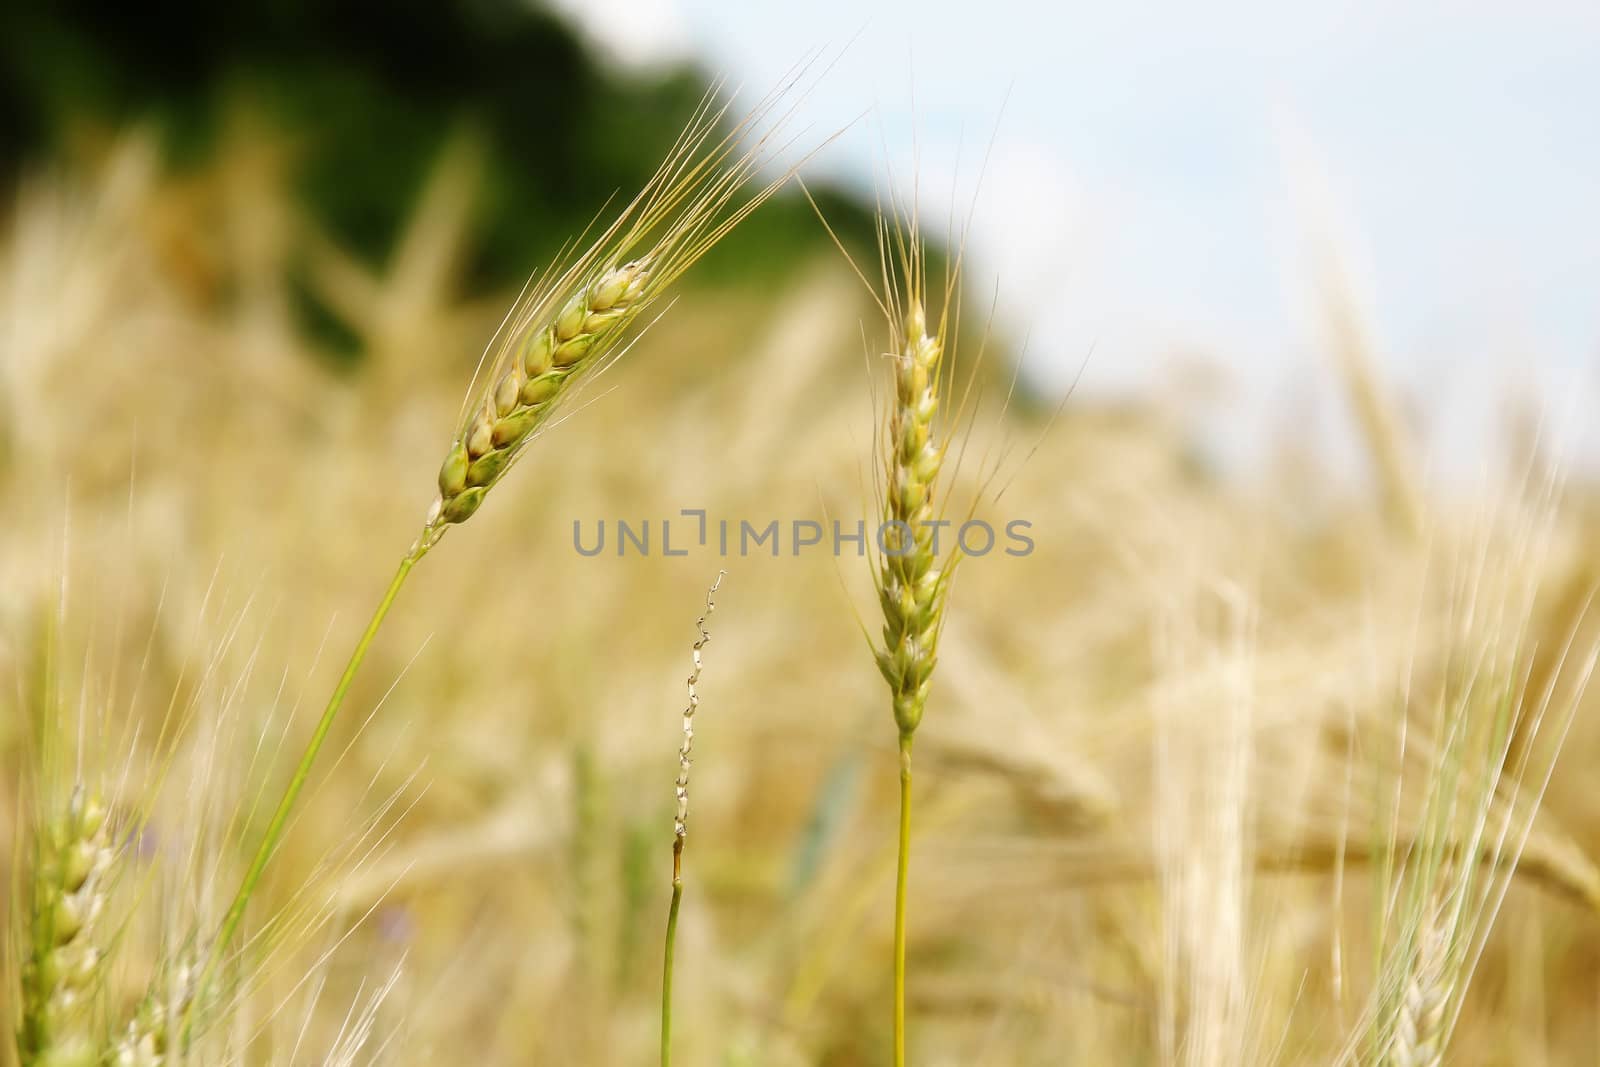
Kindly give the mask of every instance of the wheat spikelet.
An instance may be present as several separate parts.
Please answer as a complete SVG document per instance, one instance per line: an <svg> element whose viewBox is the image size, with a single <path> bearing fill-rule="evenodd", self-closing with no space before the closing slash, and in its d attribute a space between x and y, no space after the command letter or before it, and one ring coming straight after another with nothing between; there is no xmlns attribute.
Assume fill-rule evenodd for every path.
<svg viewBox="0 0 1600 1067"><path fill-rule="evenodd" d="M97 943L97 923L104 911L114 858L103 802L79 784L59 818L42 826L36 844L29 914L31 949L22 971L22 1018L17 1040L22 1067L74 1067L96 1063L99 1055L89 1008L101 976L103 955Z"/></svg>
<svg viewBox="0 0 1600 1067"><path fill-rule="evenodd" d="M476 393L438 474L439 494L427 517L419 545L426 549L450 526L468 520L587 371L602 366L628 334L628 327L688 268L783 184L792 168L726 212L772 152L781 117L763 132L762 128L792 86L792 81L768 97L727 134L715 140L725 109L703 105L653 178L596 242L564 270L528 287L485 354L487 386ZM748 150L739 146L747 137L755 142Z"/></svg>

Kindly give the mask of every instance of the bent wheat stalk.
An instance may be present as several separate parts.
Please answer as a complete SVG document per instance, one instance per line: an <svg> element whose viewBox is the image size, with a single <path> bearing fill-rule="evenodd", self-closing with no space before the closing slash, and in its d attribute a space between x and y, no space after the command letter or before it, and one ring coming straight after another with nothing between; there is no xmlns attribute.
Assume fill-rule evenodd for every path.
<svg viewBox="0 0 1600 1067"><path fill-rule="evenodd" d="M284 834L288 819L370 646L413 568L452 527L470 518L584 376L603 367L629 333L628 327L688 268L768 198L794 173L792 167L746 197L745 190L756 174L784 148L775 140L788 114L780 111L798 80L792 77L724 133L726 108L707 97L649 183L584 253L527 285L483 355L458 428L438 476L438 494L356 646L307 743L205 957L193 995L184 1009L183 1034L186 1039L263 875Z"/></svg>

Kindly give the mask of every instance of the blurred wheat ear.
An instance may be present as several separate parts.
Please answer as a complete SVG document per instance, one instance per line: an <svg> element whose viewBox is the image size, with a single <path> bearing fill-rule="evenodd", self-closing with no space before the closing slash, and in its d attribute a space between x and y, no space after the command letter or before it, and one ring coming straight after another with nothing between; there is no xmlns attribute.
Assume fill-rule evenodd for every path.
<svg viewBox="0 0 1600 1067"><path fill-rule="evenodd" d="M110 1062L116 1067L164 1067L171 1050L172 1023L186 1012L194 990L195 969L186 953L161 969L113 1043Z"/></svg>
<svg viewBox="0 0 1600 1067"><path fill-rule="evenodd" d="M1419 932L1415 970L1401 997L1396 1017L1391 1056L1394 1067L1435 1067L1442 1062L1445 1044L1446 1013L1451 999L1450 955L1447 936L1435 920L1424 924Z"/></svg>
<svg viewBox="0 0 1600 1067"><path fill-rule="evenodd" d="M1416 708L1401 708L1392 798L1376 813L1385 829L1376 858L1381 892L1374 908L1378 978L1345 1058L1404 1067L1426 1067L1445 1062L1470 986L1513 879L1521 872L1531 880L1546 879L1593 906L1592 866L1578 847L1563 848L1560 834L1536 835L1535 820L1579 704L1600 660L1600 650L1581 628L1586 605L1556 644L1558 669L1538 683L1532 674L1537 562L1550 549L1554 510L1514 513L1505 530L1483 537L1495 567L1478 558L1467 574L1456 634L1449 643L1450 665L1431 691L1413 698ZM1416 806L1409 841L1396 832L1396 815ZM1423 774L1407 775L1407 748L1420 749ZM1415 711L1423 739L1408 739L1404 718ZM1412 776L1420 795L1408 800Z"/></svg>
<svg viewBox="0 0 1600 1067"><path fill-rule="evenodd" d="M42 818L34 834L34 852L29 873L27 917L30 945L22 971L22 1015L17 1044L23 1067L74 1067L98 1063L99 1050L92 1007L103 977L105 957L101 947L100 919L105 911L115 854L111 847L106 808L97 794L80 781L62 810Z"/></svg>

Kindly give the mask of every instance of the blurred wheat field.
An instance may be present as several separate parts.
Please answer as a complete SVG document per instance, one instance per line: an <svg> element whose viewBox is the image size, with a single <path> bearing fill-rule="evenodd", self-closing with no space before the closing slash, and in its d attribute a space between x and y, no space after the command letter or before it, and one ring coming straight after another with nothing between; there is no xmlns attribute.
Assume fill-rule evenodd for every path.
<svg viewBox="0 0 1600 1067"><path fill-rule="evenodd" d="M973 461L959 475L986 518L1032 522L1034 554L972 560L956 589L920 751L909 956L912 1060L925 1064L1401 1062L1392 1049L1353 1046L1387 981L1381 915L1426 850L1507 890L1503 908L1486 912L1446 1063L1583 1064L1600 1058L1600 797L1591 784L1600 724L1584 685L1599 635L1589 609L1600 520L1593 485L1566 481L1538 442L1507 442L1505 467L1475 493L1427 495L1385 418L1377 370L1341 351L1379 474L1373 491L1298 453L1246 482L1196 464L1180 399L1109 405L1072 401L1055 420L1004 400L1007 371L996 361L970 446L973 457L1010 454L999 502ZM688 622L718 567L727 567L697 720L694 833L678 948L675 1034L684 1064L887 1063L894 749L877 676L857 622L872 609L865 565L848 554L584 558L573 550L573 521L661 519L698 507L714 519L850 519L869 513L874 314L867 294L836 255L799 264L774 290L709 284L687 290L403 594L253 908L230 1045L238 1062L639 1063L653 1055ZM3 830L8 900L21 882L40 716L61 718L81 766L102 767L111 812L149 806L112 907L121 948L101 996L123 1016L172 946L173 914L217 917L384 575L389 552L412 539L478 353L514 293L463 298L462 250L482 176L467 138L444 151L387 266L375 272L299 212L275 155L248 139L178 177L136 131L92 167L30 177L4 221L0 418ZM1471 772L1439 785L1456 746L1476 742L1469 710L1508 702L1544 712L1517 720L1478 811ZM290 311L297 283L355 324L364 358L342 363ZM1482 863L1452 850L1476 819L1504 816L1513 843ZM5 955L13 991L20 952L13 921Z"/></svg>

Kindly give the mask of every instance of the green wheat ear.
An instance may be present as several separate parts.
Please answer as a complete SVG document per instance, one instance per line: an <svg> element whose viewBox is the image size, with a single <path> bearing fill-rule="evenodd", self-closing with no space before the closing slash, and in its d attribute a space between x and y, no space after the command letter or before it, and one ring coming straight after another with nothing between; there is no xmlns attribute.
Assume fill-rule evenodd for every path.
<svg viewBox="0 0 1600 1067"><path fill-rule="evenodd" d="M22 1012L17 1045L22 1067L88 1067L99 1062L100 1052L91 1009L103 976L104 954L99 944L99 921L105 910L115 854L110 844L106 807L98 797L79 783L64 810L38 827L30 884L28 916L30 948L22 970Z"/></svg>
<svg viewBox="0 0 1600 1067"><path fill-rule="evenodd" d="M196 973L192 953L187 951L162 964L122 1030L114 1040L109 1067L164 1067L172 1050L170 1022L185 1014L193 994Z"/></svg>
<svg viewBox="0 0 1600 1067"><path fill-rule="evenodd" d="M881 648L876 652L879 669L891 690L893 715L902 739L908 744L923 716L937 658L937 647L950 570L942 569L934 547L935 495L945 453L935 434L935 419L940 407L940 372L944 346L942 337L928 335L925 312L919 295L912 295L895 357L895 396L889 419L884 494L884 546L877 574L879 598L884 618Z"/></svg>
<svg viewBox="0 0 1600 1067"><path fill-rule="evenodd" d="M450 527L467 521L586 375L603 367L630 335L629 327L691 266L787 181L793 167L742 200L745 188L776 151L775 137L784 117L768 121L789 90L787 86L767 98L729 132L716 134L726 109L703 106L649 183L604 234L569 266L530 286L511 311L484 356L485 383L469 392L469 403L437 475L438 495L427 514L419 545L430 546Z"/></svg>
<svg viewBox="0 0 1600 1067"><path fill-rule="evenodd" d="M550 323L534 328L486 396L463 433L453 445L438 475L439 497L428 519L429 526L462 523L479 508L488 490L508 468L520 450L548 419L573 381L612 347L654 292L649 259L639 259L608 270L573 295Z"/></svg>

